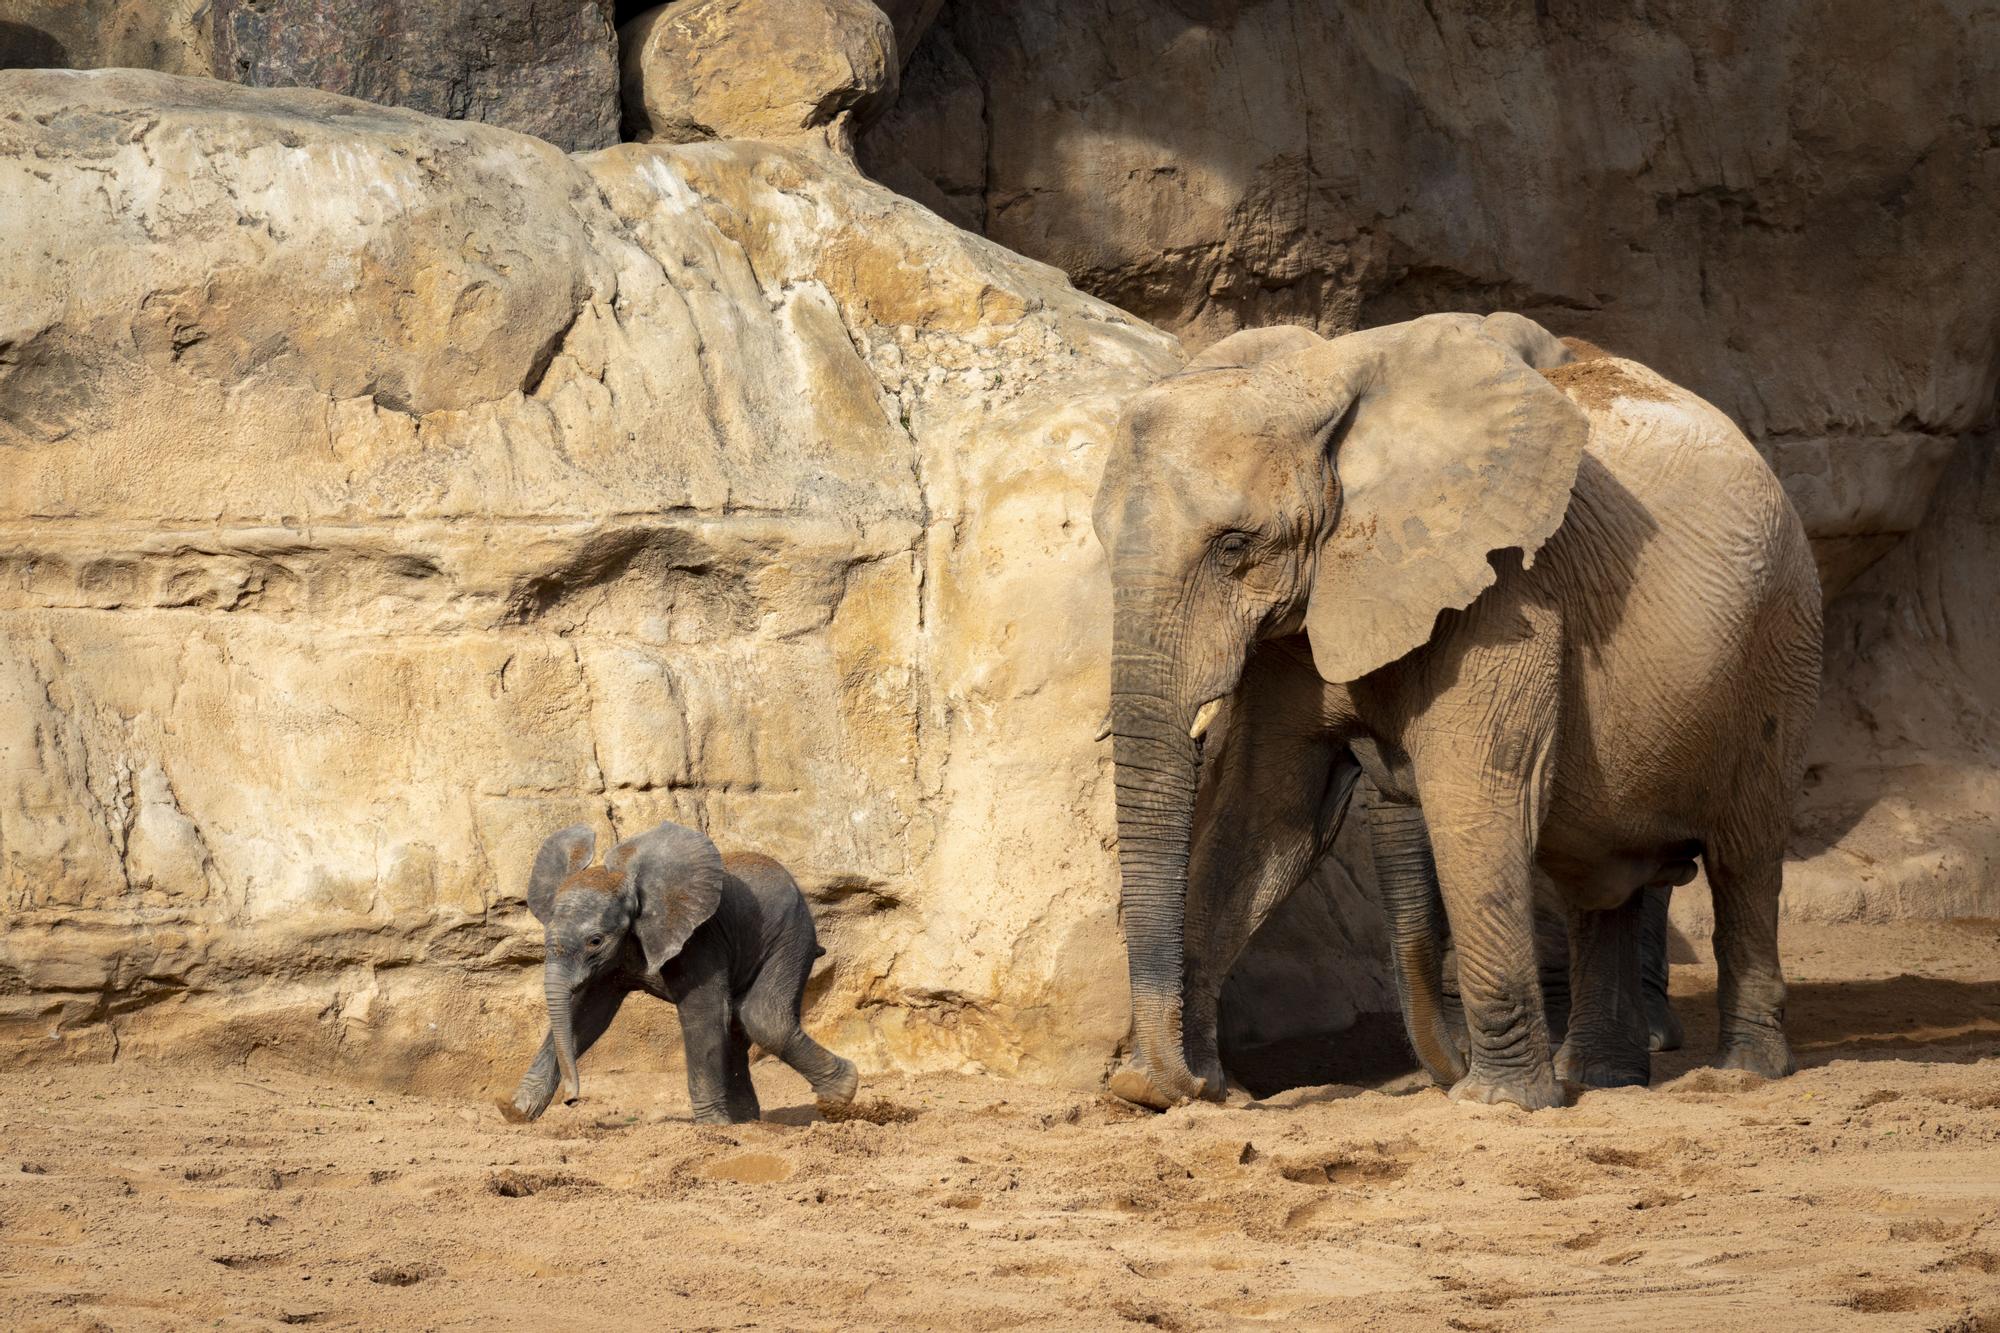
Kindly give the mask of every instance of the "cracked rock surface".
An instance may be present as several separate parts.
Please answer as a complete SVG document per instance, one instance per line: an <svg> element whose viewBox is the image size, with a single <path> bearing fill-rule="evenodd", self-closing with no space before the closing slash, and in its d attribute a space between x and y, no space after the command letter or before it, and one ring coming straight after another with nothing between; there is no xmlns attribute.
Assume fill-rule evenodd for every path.
<svg viewBox="0 0 2000 1333"><path fill-rule="evenodd" d="M1094 1082L1125 1026L1107 754L1092 738L1107 686L1108 596L1088 518L1100 444L1122 394L1179 364L1176 341L862 178L833 153L741 143L622 147L572 159L527 136L333 97L120 71L0 74L0 457L0 1047L18 1059L157 1049L260 1050L405 1086L524 1060L539 1032L538 932L519 904L533 849L552 828L586 820L608 838L672 818L783 859L811 893L826 946L808 1020L828 1043L870 1065L991 1069Z"/></svg>
<svg viewBox="0 0 2000 1333"><path fill-rule="evenodd" d="M1005 6L950 0L910 58L896 109L863 143L863 164L887 182L1017 251L1063 267L1077 284L1201 346L1239 328L1296 321L1328 335L1441 310L1513 310L1643 361L1721 406L1771 455L1814 537L1828 589L1842 588L1916 525L1959 439L1993 423L2000 352L2000 256L1989 240L2000 197L2000 27L1986 4L1740 6L1721 0L1621 5L1326 4L1316 0L1025 0Z"/></svg>

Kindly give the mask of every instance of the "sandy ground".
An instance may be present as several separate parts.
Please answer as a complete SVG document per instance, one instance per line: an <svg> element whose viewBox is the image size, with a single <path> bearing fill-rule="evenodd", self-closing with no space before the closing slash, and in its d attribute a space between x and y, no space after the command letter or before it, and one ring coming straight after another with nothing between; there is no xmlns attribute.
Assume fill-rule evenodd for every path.
<svg viewBox="0 0 2000 1333"><path fill-rule="evenodd" d="M1319 1081L1248 1106L1142 1114L1107 1099L991 1079L875 1079L863 1089L864 1120L816 1123L799 1080L768 1061L757 1068L767 1122L719 1130L685 1123L684 1089L653 1077L585 1072L585 1100L527 1127L506 1126L489 1104L391 1095L298 1076L127 1063L15 1074L0 1084L0 1326L18 1329L352 1327L383 1328L1212 1328L1265 1323L1342 1328L2000 1329L2000 922L1794 929L1786 940L1801 1074L1763 1086L1691 1067L1713 1047L1709 970L1687 965L1673 977L1692 1049L1661 1061L1653 1090L1589 1094L1560 1111L1457 1107L1398 1068L1393 1044L1376 1039L1266 1053L1265 1068Z"/></svg>

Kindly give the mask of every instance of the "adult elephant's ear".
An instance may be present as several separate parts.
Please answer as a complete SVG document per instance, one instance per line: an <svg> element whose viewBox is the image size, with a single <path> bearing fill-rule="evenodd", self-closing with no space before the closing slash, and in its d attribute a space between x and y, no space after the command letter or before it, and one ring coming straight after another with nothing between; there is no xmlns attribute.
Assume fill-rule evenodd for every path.
<svg viewBox="0 0 2000 1333"><path fill-rule="evenodd" d="M642 947L649 972L678 955L695 929L714 914L720 900L724 871L718 850L704 834L680 825L667 823L618 845L606 860L606 867L621 876L621 891L633 913L633 929Z"/></svg>
<svg viewBox="0 0 2000 1333"><path fill-rule="evenodd" d="M595 837L589 826L575 825L552 834L538 851L531 873L526 896L527 905L535 918L544 923L550 919L557 890L565 879L589 865L594 853Z"/></svg>
<svg viewBox="0 0 2000 1333"><path fill-rule="evenodd" d="M1328 681L1350 682L1404 655L1430 638L1439 612L1467 607L1496 577L1489 554L1518 547L1526 564L1563 520L1588 432L1584 414L1520 355L1546 346L1544 329L1518 316L1484 320L1447 314L1347 335L1276 364L1273 372L1300 376L1331 455L1340 490L1340 517L1318 551L1305 622L1317 668Z"/></svg>

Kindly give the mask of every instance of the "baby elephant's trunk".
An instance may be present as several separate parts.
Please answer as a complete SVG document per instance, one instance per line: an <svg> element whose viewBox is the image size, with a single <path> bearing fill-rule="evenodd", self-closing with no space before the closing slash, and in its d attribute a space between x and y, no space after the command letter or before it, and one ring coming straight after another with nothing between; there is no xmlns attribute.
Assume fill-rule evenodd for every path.
<svg viewBox="0 0 2000 1333"><path fill-rule="evenodd" d="M555 1049L565 1102L574 1102L580 1095L580 1082L577 1069L572 1011L573 992L566 974L551 966L545 973L545 991L551 1034Z"/></svg>

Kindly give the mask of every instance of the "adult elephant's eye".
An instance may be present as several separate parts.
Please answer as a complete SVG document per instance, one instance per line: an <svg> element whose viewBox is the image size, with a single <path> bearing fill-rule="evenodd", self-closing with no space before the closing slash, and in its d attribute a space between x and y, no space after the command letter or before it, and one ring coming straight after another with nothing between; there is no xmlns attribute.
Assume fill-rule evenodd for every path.
<svg viewBox="0 0 2000 1333"><path fill-rule="evenodd" d="M1241 532L1232 532L1224 534L1215 541L1215 549L1218 555L1229 562L1239 560L1248 553L1252 543L1251 535Z"/></svg>

